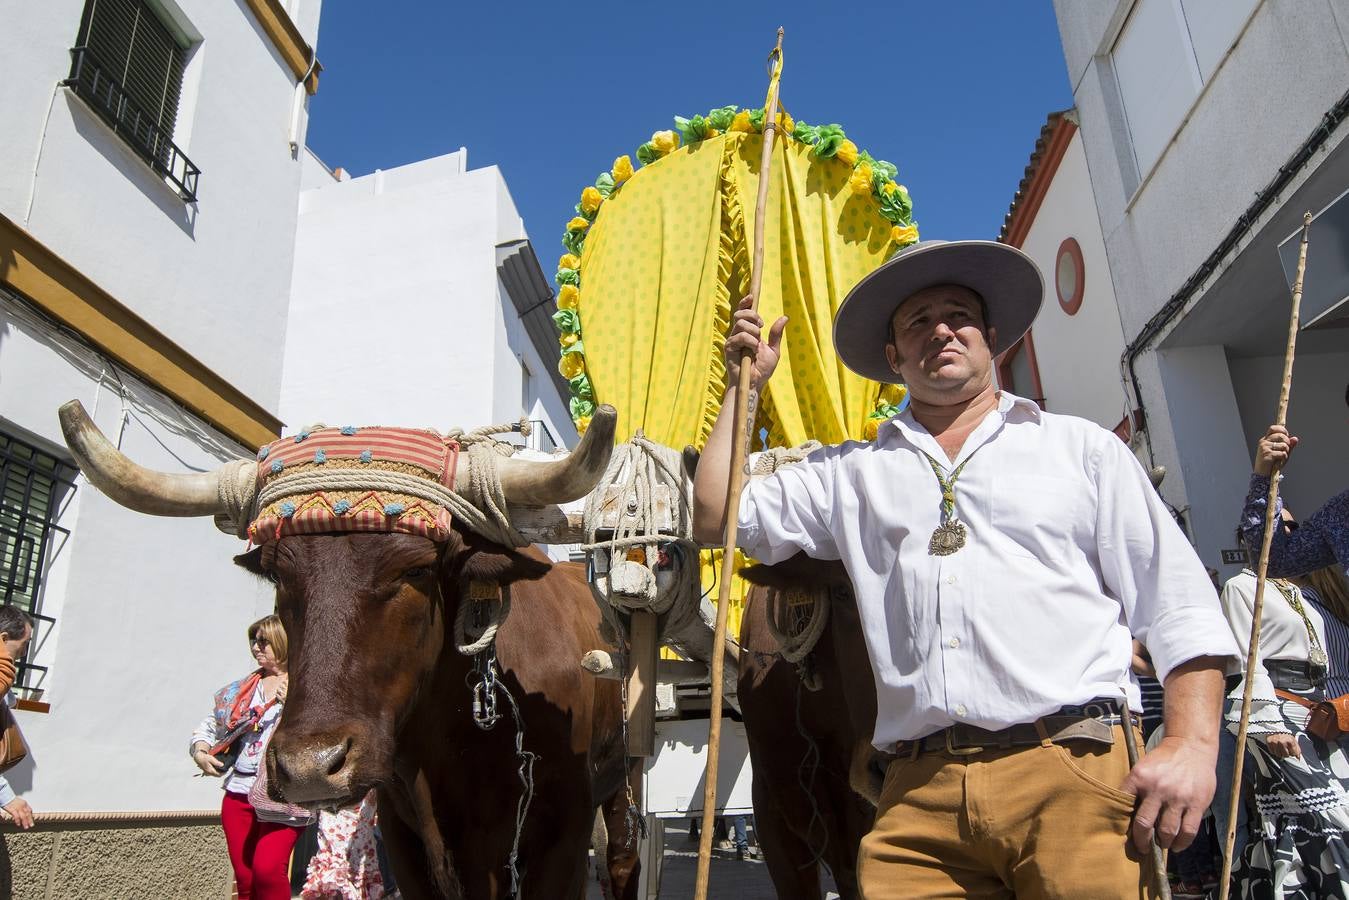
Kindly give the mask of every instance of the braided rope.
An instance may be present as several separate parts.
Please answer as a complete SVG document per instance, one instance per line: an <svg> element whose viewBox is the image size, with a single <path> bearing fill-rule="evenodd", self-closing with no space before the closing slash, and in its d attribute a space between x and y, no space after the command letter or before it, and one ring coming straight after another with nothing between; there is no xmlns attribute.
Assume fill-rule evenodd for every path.
<svg viewBox="0 0 1349 900"><path fill-rule="evenodd" d="M804 620L794 609L797 605L788 601L788 591L779 589L773 592L766 609L766 624L770 633L779 644L782 657L789 663L799 664L812 652L823 633L828 620L830 600L828 591L818 589L811 591L810 609Z"/></svg>
<svg viewBox="0 0 1349 900"><path fill-rule="evenodd" d="M774 447L753 455L752 463L749 470L750 476L766 476L785 466L802 461L811 453L823 447L822 443L816 440L810 440L794 448Z"/></svg>
<svg viewBox="0 0 1349 900"><path fill-rule="evenodd" d="M256 478L257 467L253 460L237 459L226 463L221 469L217 487L217 495L221 508L228 511L215 515L214 520L218 530L246 539L248 526L251 520L257 491Z"/></svg>
<svg viewBox="0 0 1349 900"><path fill-rule="evenodd" d="M630 441L617 447L597 487L588 495L583 513L584 551L592 553L597 550L608 551L611 574L620 560L620 552L633 547L644 547L648 562L656 557L659 544L672 539L692 543L692 516L684 486L681 457L678 452L649 440L639 431ZM611 580L606 580L605 598L611 606L631 610L646 610L658 615L665 615L678 603L688 606L696 602L699 595L699 570L686 559L676 570L677 584L662 597L659 592L649 601L615 593ZM679 501L671 511L673 535L660 535L655 485L667 484ZM619 488L613 500L623 510L617 517L616 526L608 539L599 539L606 499L614 487Z"/></svg>

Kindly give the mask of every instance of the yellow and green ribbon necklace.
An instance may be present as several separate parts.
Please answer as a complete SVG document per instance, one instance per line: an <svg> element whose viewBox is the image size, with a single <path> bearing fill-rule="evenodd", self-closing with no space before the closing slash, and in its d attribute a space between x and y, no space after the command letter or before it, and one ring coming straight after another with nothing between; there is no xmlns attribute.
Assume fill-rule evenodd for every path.
<svg viewBox="0 0 1349 900"><path fill-rule="evenodd" d="M930 538L928 549L929 555L940 556L951 555L965 546L968 532L964 524L955 517L955 485L961 473L975 453L972 453L948 475L944 474L942 467L938 461L929 454L919 450L928 461L942 491L941 512L941 522Z"/></svg>

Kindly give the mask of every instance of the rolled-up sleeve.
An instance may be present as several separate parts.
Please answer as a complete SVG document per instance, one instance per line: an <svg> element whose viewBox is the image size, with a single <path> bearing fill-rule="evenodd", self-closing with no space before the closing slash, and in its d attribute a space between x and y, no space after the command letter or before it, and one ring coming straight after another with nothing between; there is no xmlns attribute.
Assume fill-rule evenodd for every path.
<svg viewBox="0 0 1349 900"><path fill-rule="evenodd" d="M840 559L832 525L833 484L838 463L836 448L826 447L813 453L802 462L789 465L763 478L750 480L742 491L738 513L738 544L745 553L762 563L779 563L800 551L816 559Z"/></svg>
<svg viewBox="0 0 1349 900"><path fill-rule="evenodd" d="M1195 552L1150 483L1140 464L1123 443L1110 437L1097 458L1097 539L1104 587L1122 603L1126 622L1134 636L1144 643L1152 656L1158 679L1164 682L1174 668L1198 657L1235 658L1238 650L1210 579Z"/></svg>

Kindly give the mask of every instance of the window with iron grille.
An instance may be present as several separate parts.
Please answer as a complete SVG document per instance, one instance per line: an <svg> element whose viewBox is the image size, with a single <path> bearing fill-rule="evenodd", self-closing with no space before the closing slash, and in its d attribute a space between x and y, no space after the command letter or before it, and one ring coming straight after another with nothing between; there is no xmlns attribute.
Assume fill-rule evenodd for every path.
<svg viewBox="0 0 1349 900"><path fill-rule="evenodd" d="M139 156L176 185L185 200L194 201L199 171L172 141L179 106L187 49L145 0L87 0L72 57L72 70L64 83L85 100Z"/></svg>
<svg viewBox="0 0 1349 900"><path fill-rule="evenodd" d="M64 461L0 429L0 602L15 604L30 614L39 628L56 620L42 613L42 590L43 580L55 536L69 533L56 523L62 504L74 487L75 468ZM24 688L36 687L47 667L30 664L37 648L35 640L30 645L25 658L19 661L16 686Z"/></svg>

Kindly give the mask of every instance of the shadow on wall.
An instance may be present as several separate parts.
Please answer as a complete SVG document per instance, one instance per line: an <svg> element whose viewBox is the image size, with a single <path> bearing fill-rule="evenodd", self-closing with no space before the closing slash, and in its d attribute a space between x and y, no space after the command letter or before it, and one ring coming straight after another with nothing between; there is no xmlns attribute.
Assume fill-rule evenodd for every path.
<svg viewBox="0 0 1349 900"><path fill-rule="evenodd" d="M166 180L155 172L118 137L103 120L70 91L63 92L76 131L169 219L190 238L195 240L195 227L197 216L197 205L186 203Z"/></svg>

